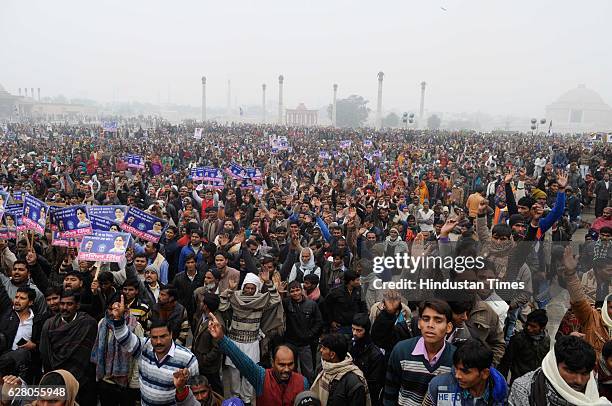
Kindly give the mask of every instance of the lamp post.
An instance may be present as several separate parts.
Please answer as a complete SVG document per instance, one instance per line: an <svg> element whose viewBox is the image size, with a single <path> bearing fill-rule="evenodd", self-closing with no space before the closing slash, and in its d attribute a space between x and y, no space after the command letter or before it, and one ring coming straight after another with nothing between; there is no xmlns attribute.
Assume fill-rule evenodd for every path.
<svg viewBox="0 0 612 406"><path fill-rule="evenodd" d="M536 133L540 125L545 125L547 121L545 118L543 118L539 120L535 118L532 118L531 120L531 124L532 136Z"/></svg>

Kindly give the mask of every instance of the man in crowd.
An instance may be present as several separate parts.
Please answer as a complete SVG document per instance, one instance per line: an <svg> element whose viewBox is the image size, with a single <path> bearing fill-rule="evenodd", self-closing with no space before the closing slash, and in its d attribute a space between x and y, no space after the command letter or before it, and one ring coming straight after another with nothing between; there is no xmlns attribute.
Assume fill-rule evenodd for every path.
<svg viewBox="0 0 612 406"><path fill-rule="evenodd" d="M610 405L609 401L599 395L596 381L592 373L596 362L595 352L589 344L580 338L573 336L562 336L555 342L554 350L549 352L542 361L541 367L534 371L530 372L515 380L512 385L508 401L510 406L537 405L560 405L564 404L580 406L586 406L590 405L597 406Z"/></svg>

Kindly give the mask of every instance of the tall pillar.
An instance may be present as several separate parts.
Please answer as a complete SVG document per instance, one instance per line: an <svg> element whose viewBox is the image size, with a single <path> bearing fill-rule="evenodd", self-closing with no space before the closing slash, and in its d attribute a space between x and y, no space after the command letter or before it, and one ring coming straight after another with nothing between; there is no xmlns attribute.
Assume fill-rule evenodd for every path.
<svg viewBox="0 0 612 406"><path fill-rule="evenodd" d="M262 84L262 123L265 123L266 121L266 83Z"/></svg>
<svg viewBox="0 0 612 406"><path fill-rule="evenodd" d="M278 116L278 120L279 124L283 124L283 85L284 79L283 75L280 75L278 79L279 81L279 97Z"/></svg>
<svg viewBox="0 0 612 406"><path fill-rule="evenodd" d="M337 126L336 113L337 115L337 93L338 85L334 83L333 88L333 95L332 114L332 126L335 127Z"/></svg>
<svg viewBox="0 0 612 406"><path fill-rule="evenodd" d="M201 118L202 122L206 122L206 107L207 109L206 100L206 77L202 75L201 81L202 79L202 99L201 114Z"/></svg>
<svg viewBox="0 0 612 406"><path fill-rule="evenodd" d="M426 82L424 81L420 83L421 87L421 96L420 103L419 122L419 126L423 128L424 126L424 110L425 94Z"/></svg>
<svg viewBox="0 0 612 406"><path fill-rule="evenodd" d="M37 88L38 100L40 103L41 99L40 92L40 88Z"/></svg>
<svg viewBox="0 0 612 406"><path fill-rule="evenodd" d="M228 80L227 99L227 110L226 114L228 118L231 116L231 82L232 81Z"/></svg>
<svg viewBox="0 0 612 406"><path fill-rule="evenodd" d="M378 94L377 105L376 126L378 128L382 128L382 98L383 80L384 74L381 70L378 74Z"/></svg>
<svg viewBox="0 0 612 406"><path fill-rule="evenodd" d="M28 88L26 88L28 87L24 88L25 92L25 97L28 97Z"/></svg>
<svg viewBox="0 0 612 406"><path fill-rule="evenodd" d="M31 91L31 97L34 98L35 97L34 93L34 89L32 86Z"/></svg>
<svg viewBox="0 0 612 406"><path fill-rule="evenodd" d="M18 95L21 96L21 92L22 94L21 89L22 88L19 88L18 91Z"/></svg>

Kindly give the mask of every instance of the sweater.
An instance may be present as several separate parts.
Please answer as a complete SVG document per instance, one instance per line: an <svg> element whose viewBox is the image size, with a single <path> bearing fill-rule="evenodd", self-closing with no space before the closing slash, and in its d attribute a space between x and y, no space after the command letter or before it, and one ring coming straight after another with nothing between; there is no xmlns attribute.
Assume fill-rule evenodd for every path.
<svg viewBox="0 0 612 406"><path fill-rule="evenodd" d="M450 372L453 364L452 360L455 349L450 343L446 345L436 365L432 366L423 355L411 355L421 337L416 337L398 343L391 353L387 369L386 380L384 391L384 406L421 406L431 380L436 376Z"/></svg>
<svg viewBox="0 0 612 406"><path fill-rule="evenodd" d="M292 405L296 395L305 390L309 390L309 383L304 377L296 372L292 373L287 386L284 390L274 377L270 369L265 369L257 364L241 351L231 340L224 336L218 343L220 350L230 358L243 377L245 377L253 387L257 398L257 404L269 406L273 406L277 405L288 406ZM291 392L289 399L286 399L288 392ZM284 392L282 396L280 392ZM275 397L272 395L280 395Z"/></svg>

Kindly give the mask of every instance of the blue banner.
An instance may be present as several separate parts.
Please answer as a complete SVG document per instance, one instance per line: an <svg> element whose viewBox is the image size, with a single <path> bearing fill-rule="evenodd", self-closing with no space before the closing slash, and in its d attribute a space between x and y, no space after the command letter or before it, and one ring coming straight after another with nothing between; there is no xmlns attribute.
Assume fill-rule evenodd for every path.
<svg viewBox="0 0 612 406"><path fill-rule="evenodd" d="M107 122L103 122L103 130L109 132L117 132L118 128L118 123L115 121L111 121Z"/></svg>
<svg viewBox="0 0 612 406"><path fill-rule="evenodd" d="M124 160L127 164L127 167L130 168L140 169L144 169L145 166L143 157L139 155L132 154L125 156Z"/></svg>
<svg viewBox="0 0 612 406"><path fill-rule="evenodd" d="M159 218L134 207L130 207L127 212L124 221L120 226L122 230L129 232L142 239L156 243L158 242L167 224L167 221Z"/></svg>
<svg viewBox="0 0 612 406"><path fill-rule="evenodd" d="M90 219L92 223L92 229L100 231L108 231L117 232L121 231L120 227L120 223L110 220L106 218L93 215L90 215Z"/></svg>
<svg viewBox="0 0 612 406"><path fill-rule="evenodd" d="M127 210L127 206L123 205L110 205L106 206L96 205L94 206L88 206L87 208L89 216L94 216L106 219L114 222L118 224L122 223L125 217Z"/></svg>
<svg viewBox="0 0 612 406"><path fill-rule="evenodd" d="M125 256L125 252L130 243L130 234L126 233L95 231L92 235L84 236L79 247L78 259L86 261L120 262Z"/></svg>
<svg viewBox="0 0 612 406"><path fill-rule="evenodd" d="M246 169L234 162L232 162L229 167L225 170L228 175L234 179L241 180L247 177L247 173Z"/></svg>
<svg viewBox="0 0 612 406"><path fill-rule="evenodd" d="M52 213L52 222L57 226L58 236L61 238L74 238L80 236L87 235L92 233L92 223L88 217L86 205L79 205L55 209Z"/></svg>
<svg viewBox="0 0 612 406"><path fill-rule="evenodd" d="M192 180L197 181L214 181L223 180L223 171L220 169L205 167L200 167L196 168L192 168L190 174Z"/></svg>
<svg viewBox="0 0 612 406"><path fill-rule="evenodd" d="M26 195L23 206L23 213L22 218L23 224L27 229L32 230L40 235L44 234L47 218L49 211L49 206L40 200L31 195Z"/></svg>

